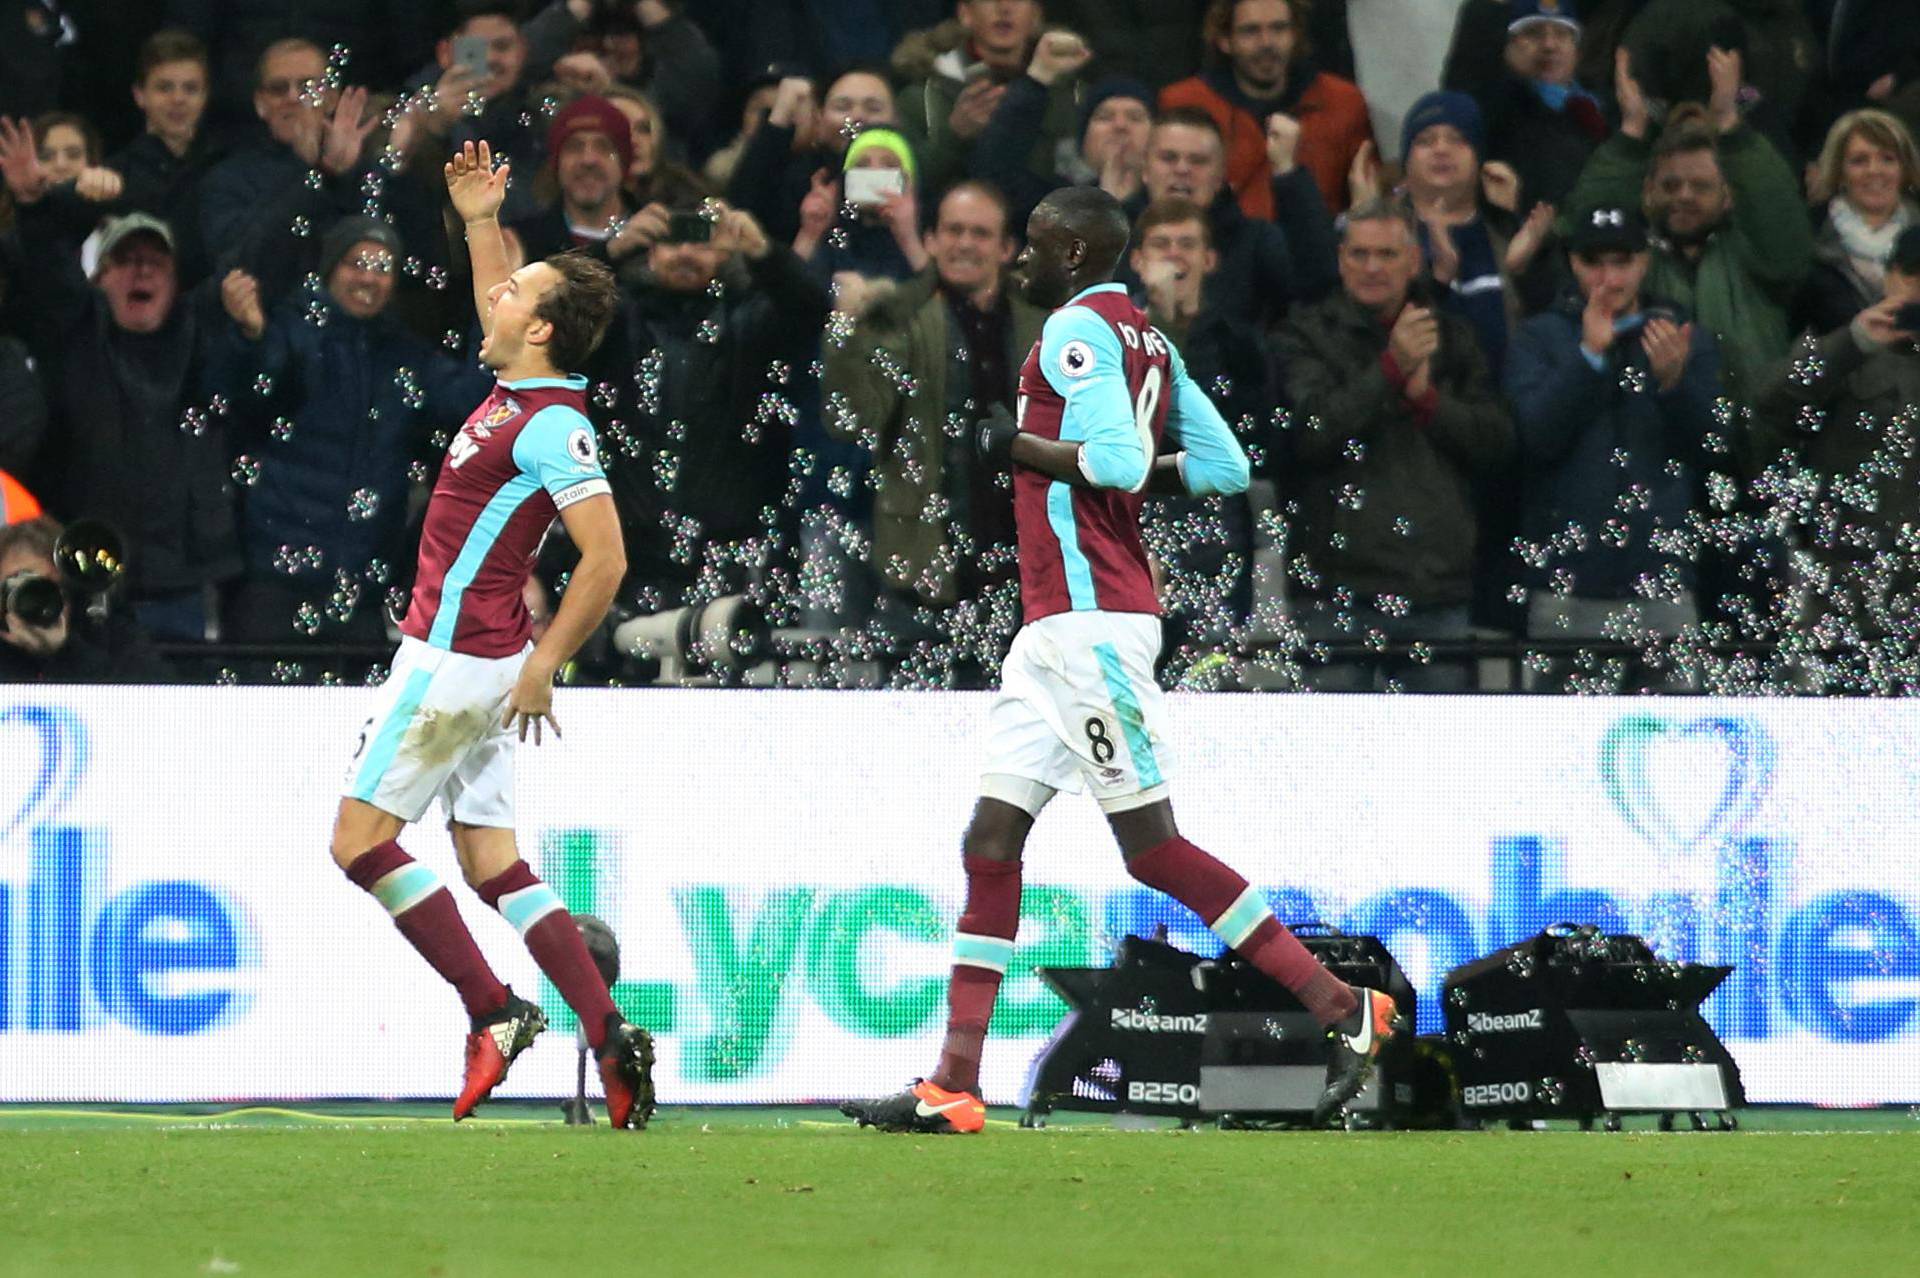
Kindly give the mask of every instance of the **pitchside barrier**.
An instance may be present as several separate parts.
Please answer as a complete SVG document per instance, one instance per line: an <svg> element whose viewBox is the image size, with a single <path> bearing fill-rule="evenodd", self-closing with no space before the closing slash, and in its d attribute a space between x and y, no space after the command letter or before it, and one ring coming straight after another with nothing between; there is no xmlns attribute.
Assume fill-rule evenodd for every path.
<svg viewBox="0 0 1920 1278"><path fill-rule="evenodd" d="M1422 1032L1442 1030L1441 978L1454 967L1566 919L1644 936L1662 958L1734 965L1705 1012L1739 1064L1750 1101L1854 1105L1920 1100L1920 703L1889 701L1174 695L1175 803L1184 832L1264 887L1278 915L1381 938L1418 990ZM363 689L0 689L0 1101L449 1096L457 1084L464 1021L457 1002L326 855L337 790L371 699ZM663 1102L785 1102L885 1093L932 1066L942 1024L950 928L959 908L958 840L976 793L987 706L985 694L561 690L555 704L566 738L522 751L518 808L523 851L573 908L604 916L624 943L619 1002L659 1036ZM1064 1007L1032 969L1104 964L1118 937L1166 928L1174 945L1218 951L1194 917L1128 879L1092 801L1065 795L1038 821L1028 854L1022 930L986 1052L986 1097L1012 1103ZM515 1067L503 1095L566 1096L573 1086L572 1023L506 923L458 888L462 910L505 980L543 1000L558 1027ZM452 881L458 874L444 829L429 823L404 837L407 849Z"/></svg>

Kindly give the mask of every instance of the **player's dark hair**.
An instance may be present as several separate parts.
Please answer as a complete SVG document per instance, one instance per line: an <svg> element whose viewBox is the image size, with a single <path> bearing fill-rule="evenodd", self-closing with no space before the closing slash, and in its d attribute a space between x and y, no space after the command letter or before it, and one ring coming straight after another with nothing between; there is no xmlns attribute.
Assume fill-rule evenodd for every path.
<svg viewBox="0 0 1920 1278"><path fill-rule="evenodd" d="M548 345L548 357L558 372L578 372L599 345L613 317L618 302L618 287L610 268L576 250L547 257L544 261L561 275L561 283L547 291L535 309L535 315L553 325L553 335Z"/></svg>
<svg viewBox="0 0 1920 1278"><path fill-rule="evenodd" d="M204 44L189 32L176 28L169 28L155 33L143 43L137 57L134 84L143 85L153 71L160 66L177 62L196 62L204 72L210 72L210 59Z"/></svg>
<svg viewBox="0 0 1920 1278"><path fill-rule="evenodd" d="M1131 231L1130 222L1119 201L1100 187L1077 186L1056 189L1041 202L1064 230L1087 244L1087 253L1081 278L1109 278L1126 250Z"/></svg>

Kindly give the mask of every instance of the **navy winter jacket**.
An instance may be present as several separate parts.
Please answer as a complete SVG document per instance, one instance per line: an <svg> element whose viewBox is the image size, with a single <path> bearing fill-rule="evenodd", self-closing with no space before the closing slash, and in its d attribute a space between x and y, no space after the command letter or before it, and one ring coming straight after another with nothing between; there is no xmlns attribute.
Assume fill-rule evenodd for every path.
<svg viewBox="0 0 1920 1278"><path fill-rule="evenodd" d="M1583 300L1573 297L1523 323L1510 346L1505 373L1506 390L1513 408L1524 478L1521 537L1538 545L1560 537L1561 545L1546 564L1527 564L1524 579L1534 586L1551 586L1557 569L1572 572L1572 595L1585 598L1620 599L1636 597L1635 581L1675 566L1684 587L1693 587L1694 562L1655 546L1655 532L1684 528L1706 469L1716 460L1703 446L1716 427L1715 404L1721 393L1720 350L1706 326L1696 324L1683 376L1672 392L1659 392L1638 334L1618 336L1598 371L1590 365L1581 348ZM1731 453L1719 462L1731 468ZM1579 531L1563 538L1570 525Z"/></svg>

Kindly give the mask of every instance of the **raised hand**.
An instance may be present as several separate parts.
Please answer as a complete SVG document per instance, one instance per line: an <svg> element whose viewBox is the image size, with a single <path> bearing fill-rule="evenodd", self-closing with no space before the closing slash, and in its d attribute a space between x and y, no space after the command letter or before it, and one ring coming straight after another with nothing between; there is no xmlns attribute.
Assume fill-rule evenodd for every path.
<svg viewBox="0 0 1920 1278"><path fill-rule="evenodd" d="M619 260L634 252L647 250L667 234L669 213L665 205L658 203L650 203L625 220L619 231L607 242L607 251L610 258Z"/></svg>
<svg viewBox="0 0 1920 1278"><path fill-rule="evenodd" d="M1509 165L1501 161L1489 161L1481 166L1480 176L1483 195L1490 204L1512 213L1518 213L1521 194L1521 183L1517 172Z"/></svg>
<svg viewBox="0 0 1920 1278"><path fill-rule="evenodd" d="M225 311L248 340L258 340L264 331L266 323L258 282L253 276L239 269L233 269L221 281L221 299Z"/></svg>
<svg viewBox="0 0 1920 1278"><path fill-rule="evenodd" d="M24 204L37 202L45 193L51 181L40 162L31 124L23 120L0 117L0 174L17 202Z"/></svg>
<svg viewBox="0 0 1920 1278"><path fill-rule="evenodd" d="M1920 334L1899 328L1898 314L1908 304L1901 298L1883 298L1858 313L1851 324L1856 338L1875 348L1883 348L1898 341L1920 339Z"/></svg>
<svg viewBox="0 0 1920 1278"><path fill-rule="evenodd" d="M1411 378L1425 368L1439 347L1439 329L1438 320L1433 310L1410 304L1403 307L1389 335L1390 350L1398 367Z"/></svg>
<svg viewBox="0 0 1920 1278"><path fill-rule="evenodd" d="M1428 257L1432 277L1437 283L1450 286L1458 279L1460 268L1460 254L1451 234L1451 229L1443 218L1435 217L1424 220L1429 233Z"/></svg>
<svg viewBox="0 0 1920 1278"><path fill-rule="evenodd" d="M1370 140L1362 142L1349 167L1348 180L1350 203L1357 206L1378 198L1382 195L1381 169L1374 143Z"/></svg>
<svg viewBox="0 0 1920 1278"><path fill-rule="evenodd" d="M828 169L820 168L811 175L809 193L803 199L799 208L800 231L803 236L816 240L825 235L837 217L840 207L839 182L832 178Z"/></svg>
<svg viewBox="0 0 1920 1278"><path fill-rule="evenodd" d="M1648 356L1650 367L1662 392L1671 392L1680 383L1691 348L1693 324L1677 325L1667 319L1655 317L1647 322L1642 334L1642 345Z"/></svg>
<svg viewBox="0 0 1920 1278"><path fill-rule="evenodd" d="M329 174L338 177L350 172L358 162L367 137L379 123L379 116L367 114L368 91L363 87L352 87L342 92L330 120L326 124L321 140L317 165Z"/></svg>
<svg viewBox="0 0 1920 1278"><path fill-rule="evenodd" d="M718 216L711 237L711 247L725 253L739 253L751 260L758 260L764 257L770 249L770 242L757 221L749 212L715 201Z"/></svg>
<svg viewBox="0 0 1920 1278"><path fill-rule="evenodd" d="M889 196L878 206L879 216L892 232L897 242L905 247L909 241L918 241L919 235L917 196L910 185L897 194Z"/></svg>
<svg viewBox="0 0 1920 1278"><path fill-rule="evenodd" d="M853 271L834 272L832 279L832 292L835 311L857 318L863 317L878 298L880 290L863 276Z"/></svg>
<svg viewBox="0 0 1920 1278"><path fill-rule="evenodd" d="M985 78L967 84L957 98L948 118L949 128L956 137L970 141L982 132L1004 95L1006 86L995 84Z"/></svg>
<svg viewBox="0 0 1920 1278"><path fill-rule="evenodd" d="M596 53L582 51L563 56L553 64L553 72L559 83L571 93L602 95L613 85L613 76L606 64Z"/></svg>
<svg viewBox="0 0 1920 1278"><path fill-rule="evenodd" d="M1081 37L1069 31L1052 31L1042 36L1037 42L1027 73L1042 85L1051 87L1060 76L1071 76L1083 68L1093 57L1092 51Z"/></svg>
<svg viewBox="0 0 1920 1278"><path fill-rule="evenodd" d="M1518 276L1526 271L1551 232L1556 212L1554 206L1544 203L1537 203L1530 212L1526 220L1509 242L1504 263L1507 274Z"/></svg>
<svg viewBox="0 0 1920 1278"><path fill-rule="evenodd" d="M1632 70L1631 52L1623 45L1615 52L1615 94L1621 116L1621 133L1640 140L1646 138L1649 122L1649 109L1642 89Z"/></svg>
<svg viewBox="0 0 1920 1278"><path fill-rule="evenodd" d="M1589 298L1582 314L1582 349L1598 357L1610 350L1615 340L1614 320L1617 312L1615 305L1597 290Z"/></svg>
<svg viewBox="0 0 1920 1278"><path fill-rule="evenodd" d="M466 142L444 166L444 174L453 207L465 223L482 222L495 219L504 200L510 173L510 164L502 162L496 169L493 165L489 142L483 140L478 143Z"/></svg>
<svg viewBox="0 0 1920 1278"><path fill-rule="evenodd" d="M109 168L88 165L75 180L75 192L82 198L92 202L103 203L117 199L122 192L124 184L120 174Z"/></svg>
<svg viewBox="0 0 1920 1278"><path fill-rule="evenodd" d="M1272 175L1278 177L1287 175L1294 169L1297 149L1301 134L1301 126L1298 120L1286 114L1277 112L1268 116L1266 124L1266 150Z"/></svg>
<svg viewBox="0 0 1920 1278"><path fill-rule="evenodd" d="M472 93L478 90L486 80L456 63L447 69L426 94L426 112L421 121L435 136L445 136L466 110Z"/></svg>
<svg viewBox="0 0 1920 1278"><path fill-rule="evenodd" d="M1708 72L1710 85L1709 112L1717 128L1723 133L1731 132L1740 125L1739 96L1743 78L1743 61L1740 52L1711 47L1707 53Z"/></svg>

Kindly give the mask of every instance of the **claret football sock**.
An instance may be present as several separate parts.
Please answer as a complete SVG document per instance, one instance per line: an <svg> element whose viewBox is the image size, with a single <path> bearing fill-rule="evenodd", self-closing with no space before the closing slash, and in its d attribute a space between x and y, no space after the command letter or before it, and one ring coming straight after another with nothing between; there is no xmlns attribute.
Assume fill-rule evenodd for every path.
<svg viewBox="0 0 1920 1278"><path fill-rule="evenodd" d="M446 887L434 872L408 855L391 839L361 854L344 869L348 879L375 897L388 910L401 934L459 994L470 1018L479 1018L497 1011L507 1003L508 992L487 964Z"/></svg>
<svg viewBox="0 0 1920 1278"><path fill-rule="evenodd" d="M479 886L478 894L519 930L531 954L585 1027L591 1048L597 1053L605 1042L610 1015L618 1024L620 1015L573 919L557 895L521 860Z"/></svg>
<svg viewBox="0 0 1920 1278"><path fill-rule="evenodd" d="M967 903L958 923L948 996L949 1020L939 1063L931 1081L948 1091L978 1093L980 1060L995 1000L1013 949L1019 918L1021 890L1021 863L969 856L962 858L967 880Z"/></svg>
<svg viewBox="0 0 1920 1278"><path fill-rule="evenodd" d="M1200 916L1220 938L1262 972L1290 990L1323 1025L1331 1026L1354 1013L1359 1001L1353 989L1322 966L1274 916L1259 893L1238 873L1178 834L1128 861L1128 870L1135 879L1176 899Z"/></svg>

